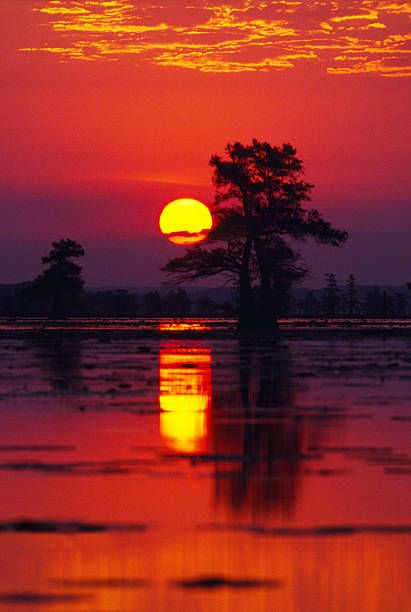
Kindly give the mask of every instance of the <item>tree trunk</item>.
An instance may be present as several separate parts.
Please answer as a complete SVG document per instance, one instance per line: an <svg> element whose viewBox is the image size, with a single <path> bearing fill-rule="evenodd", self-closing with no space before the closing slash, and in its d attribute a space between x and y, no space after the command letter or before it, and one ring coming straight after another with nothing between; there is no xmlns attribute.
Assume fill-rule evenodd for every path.
<svg viewBox="0 0 411 612"><path fill-rule="evenodd" d="M257 314L259 325L259 329L270 331L278 330L278 325L272 290L269 273L265 264L264 250L258 237L254 237L254 241L258 263L260 274L260 292L257 310Z"/></svg>
<svg viewBox="0 0 411 612"><path fill-rule="evenodd" d="M252 330L256 328L257 316L254 297L250 279L250 271L249 269L250 263L252 242L250 238L247 238L244 248L239 277L239 315L238 328L241 330Z"/></svg>

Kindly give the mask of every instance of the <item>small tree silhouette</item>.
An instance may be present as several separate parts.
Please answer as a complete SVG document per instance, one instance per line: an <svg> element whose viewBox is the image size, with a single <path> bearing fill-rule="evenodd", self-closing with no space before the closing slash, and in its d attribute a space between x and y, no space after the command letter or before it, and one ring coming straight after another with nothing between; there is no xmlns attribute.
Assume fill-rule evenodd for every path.
<svg viewBox="0 0 411 612"><path fill-rule="evenodd" d="M323 305L324 315L328 317L336 317L340 298L339 295L339 291L335 274L331 273L327 273L325 276L325 281L326 285L323 294Z"/></svg>
<svg viewBox="0 0 411 612"><path fill-rule="evenodd" d="M303 310L304 316L313 317L318 316L319 307L320 307L319 301L313 291L309 291L303 301Z"/></svg>
<svg viewBox="0 0 411 612"><path fill-rule="evenodd" d="M348 310L348 316L351 317L355 316L357 314L358 304L358 293L356 283L356 279L354 274L350 274L346 282L346 293L345 297Z"/></svg>
<svg viewBox="0 0 411 612"><path fill-rule="evenodd" d="M163 310L168 316L175 317L185 317L189 316L190 310L190 301L187 294L185 290L178 288L177 291L170 291L164 296L162 300L163 306Z"/></svg>
<svg viewBox="0 0 411 612"><path fill-rule="evenodd" d="M364 310L367 317L381 318L386 316L386 292L381 290L379 287L375 287L366 293L364 300Z"/></svg>
<svg viewBox="0 0 411 612"><path fill-rule="evenodd" d="M48 268L43 271L33 282L28 289L28 294L34 299L44 300L51 303L50 318L65 318L70 310L76 297L82 292L84 283L81 275L82 269L79 265L72 261L72 259L84 256L84 249L79 243L67 238L52 243L52 248L48 255L42 258L42 264L48 264Z"/></svg>

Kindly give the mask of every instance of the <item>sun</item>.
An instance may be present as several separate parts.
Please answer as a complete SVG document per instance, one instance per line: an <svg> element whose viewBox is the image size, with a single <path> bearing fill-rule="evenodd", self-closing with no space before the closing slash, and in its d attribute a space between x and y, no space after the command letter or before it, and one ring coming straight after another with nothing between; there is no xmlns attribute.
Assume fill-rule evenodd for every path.
<svg viewBox="0 0 411 612"><path fill-rule="evenodd" d="M167 237L169 241L179 245L190 245L202 242L207 236L212 226L212 216L207 206L198 200L190 198L181 198L172 201L165 206L160 216L159 225L162 233Z"/></svg>

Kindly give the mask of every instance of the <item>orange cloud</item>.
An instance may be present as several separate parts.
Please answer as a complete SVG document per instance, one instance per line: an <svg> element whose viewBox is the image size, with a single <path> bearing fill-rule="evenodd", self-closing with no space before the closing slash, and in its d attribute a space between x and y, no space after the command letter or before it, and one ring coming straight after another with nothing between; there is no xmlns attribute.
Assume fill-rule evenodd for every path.
<svg viewBox="0 0 411 612"><path fill-rule="evenodd" d="M33 10L45 17L45 23L58 38L53 44L35 47L29 44L20 51L52 53L64 60L119 60L127 56L154 65L210 72L243 72L293 69L299 62L319 60L329 74L370 74L408 76L411 69L407 36L411 4L367 0L361 1L351 0L327 3L315 0L308 5L302 1L280 0L275 1L229 0L223 5L208 3L204 0L177 0L171 5L165 1L161 6L143 0L44 0L44 6L36 6ZM373 59L375 53L381 55L377 65ZM349 57L354 53L357 61ZM62 40L70 42L62 45Z"/></svg>

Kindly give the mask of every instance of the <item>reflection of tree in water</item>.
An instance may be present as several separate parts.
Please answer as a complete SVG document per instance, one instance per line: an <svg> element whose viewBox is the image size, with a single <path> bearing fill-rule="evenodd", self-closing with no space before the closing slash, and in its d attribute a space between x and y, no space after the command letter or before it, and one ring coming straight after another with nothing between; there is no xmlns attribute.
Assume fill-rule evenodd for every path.
<svg viewBox="0 0 411 612"><path fill-rule="evenodd" d="M58 335L46 336L40 339L33 339L30 344L35 350L42 364L44 372L44 377L54 390L61 392L80 389L83 385L82 376L82 342L80 338L74 334L65 335L60 332Z"/></svg>
<svg viewBox="0 0 411 612"><path fill-rule="evenodd" d="M303 470L302 452L305 445L305 428L302 420L295 417L293 406L294 382L290 374L291 361L288 347L278 344L273 346L272 341L258 343L241 340L239 348L238 361L239 385L227 393L215 394L210 445L214 454L218 456L215 466L215 492L217 504L227 504L237 513L256 516L275 512L290 514L295 506ZM222 461L223 455L234 455L237 461Z"/></svg>
<svg viewBox="0 0 411 612"><path fill-rule="evenodd" d="M161 346L159 381L160 431L166 446L193 461L193 465L206 463L214 465L215 505L229 507L236 515L258 517L278 513L289 516L295 509L311 446L321 446L327 431L333 424L323 412L323 408L307 407L304 414L295 401L296 391L303 389L293 369L289 346L269 338L261 342L249 338L240 340L239 344L228 342L215 353L200 342L165 343Z"/></svg>

